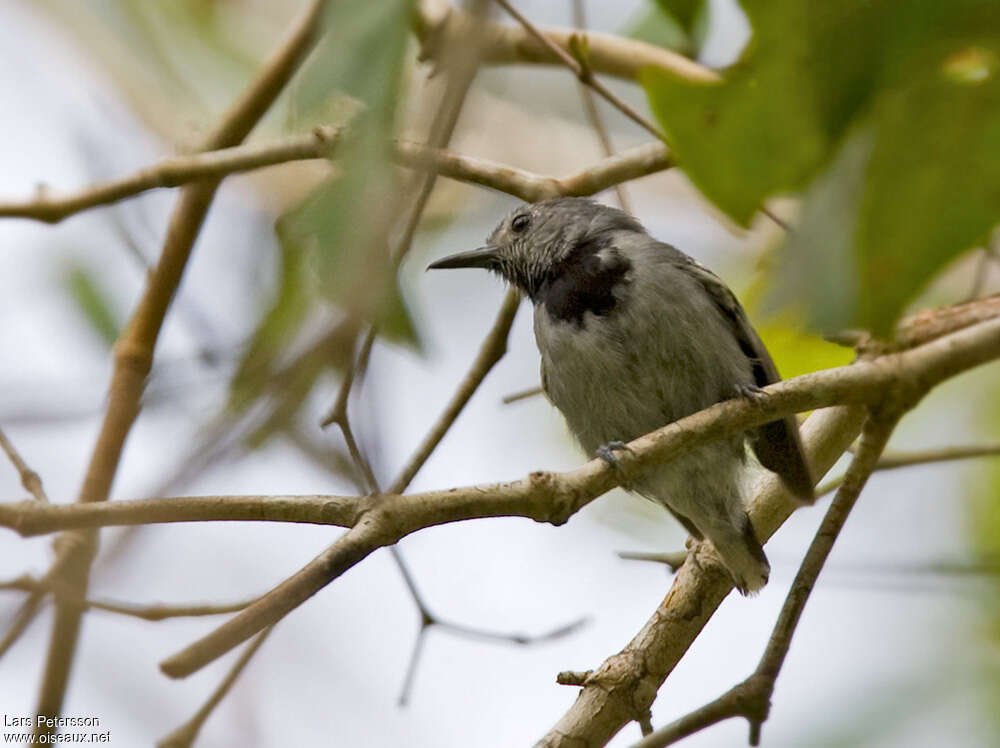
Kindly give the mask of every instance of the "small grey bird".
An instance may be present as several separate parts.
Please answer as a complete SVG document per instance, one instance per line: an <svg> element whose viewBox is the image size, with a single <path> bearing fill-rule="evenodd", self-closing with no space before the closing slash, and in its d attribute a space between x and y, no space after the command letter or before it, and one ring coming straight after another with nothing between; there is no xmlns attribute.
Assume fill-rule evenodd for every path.
<svg viewBox="0 0 1000 748"><path fill-rule="evenodd" d="M779 380L778 370L735 296L718 277L676 248L655 239L628 213L581 198L562 198L518 207L497 226L483 248L450 256L431 264L430 268L486 268L522 290L534 302L534 330L541 357L542 387L586 452L615 463L611 449L722 400L755 394L758 388ZM709 538L742 594L758 591L768 581L770 567L743 505L747 438L761 464L779 475L790 492L805 503L814 500L813 481L802 448L796 420L790 417L767 424L747 434L718 440L676 456L632 480L629 488L665 506L695 538Z"/></svg>

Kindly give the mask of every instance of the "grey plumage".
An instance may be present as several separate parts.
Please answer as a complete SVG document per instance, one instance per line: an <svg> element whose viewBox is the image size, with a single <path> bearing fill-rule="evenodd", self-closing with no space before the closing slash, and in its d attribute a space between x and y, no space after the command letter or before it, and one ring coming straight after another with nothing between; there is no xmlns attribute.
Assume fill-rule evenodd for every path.
<svg viewBox="0 0 1000 748"><path fill-rule="evenodd" d="M485 248L444 258L430 267L481 267L494 271L524 291L535 305L534 329L542 361L542 385L548 397L563 414L574 436L590 456L611 442L631 440L717 402L744 394L780 379L774 364L735 296L719 278L674 247L653 239L631 215L583 198L562 198L517 208L496 227ZM759 590L767 581L770 568L745 511L743 494L746 453L742 434L697 447L645 472L633 481L633 489L668 508L693 535L710 539L742 593ZM813 500L813 482L803 453L794 417L767 424L746 435L762 465L779 474L790 491L804 502Z"/></svg>

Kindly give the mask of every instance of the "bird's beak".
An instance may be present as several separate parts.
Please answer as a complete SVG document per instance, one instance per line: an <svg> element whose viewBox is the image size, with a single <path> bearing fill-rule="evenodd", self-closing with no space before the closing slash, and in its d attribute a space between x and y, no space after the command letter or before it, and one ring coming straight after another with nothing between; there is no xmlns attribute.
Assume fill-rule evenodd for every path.
<svg viewBox="0 0 1000 748"><path fill-rule="evenodd" d="M492 269L496 267L498 258L498 247L488 245L474 250L454 254L441 259L430 264L427 269L477 268Z"/></svg>

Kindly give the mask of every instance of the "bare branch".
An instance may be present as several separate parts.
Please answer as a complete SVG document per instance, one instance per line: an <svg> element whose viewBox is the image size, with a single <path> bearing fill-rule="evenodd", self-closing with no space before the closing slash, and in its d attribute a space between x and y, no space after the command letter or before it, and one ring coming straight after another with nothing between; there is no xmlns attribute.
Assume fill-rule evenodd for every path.
<svg viewBox="0 0 1000 748"><path fill-rule="evenodd" d="M610 137L591 89L580 82L579 89L583 106L587 117L601 147L604 157L610 157L615 153ZM582 32L586 30L585 4L583 0L572 0L573 19L574 26ZM614 189L620 208L631 213L630 207L625 188L619 183ZM578 59L581 65L589 64L585 59ZM583 46L587 46L585 41Z"/></svg>
<svg viewBox="0 0 1000 748"><path fill-rule="evenodd" d="M231 689L237 679L251 659L273 630L272 626L261 632L243 652L220 684L201 708L194 714L190 720L176 729L158 743L159 748L186 748L194 743L201 728L214 709Z"/></svg>
<svg viewBox="0 0 1000 748"><path fill-rule="evenodd" d="M115 476L127 436L139 412L140 402L162 325L219 184L217 177L185 186L171 217L160 258L148 278L146 288L133 314L114 347L114 363L108 406L78 498L80 504L106 501ZM242 142L281 92L318 37L323 0L313 0L298 20L287 40L281 45L203 143L203 150L226 148ZM82 609L77 605L57 603L43 679L36 713L51 717L60 714L78 637ZM59 578L81 597L86 597L90 566L97 549L97 535L92 531L75 531L59 538L55 566L63 570ZM41 721L35 735L49 735L51 722Z"/></svg>
<svg viewBox="0 0 1000 748"><path fill-rule="evenodd" d="M485 492L476 487L435 493L435 501L420 500L420 495L369 498L355 525L316 559L220 628L162 663L161 668L173 678L190 674L270 624L274 623L379 547L386 546L423 527L472 517L518 515L558 524L615 484L615 475L602 459L565 474L535 473L526 480L496 486ZM755 405L741 400L723 402L636 440L621 458L627 474L654 459L662 459L675 449L711 440L737 428L744 430L791 412L821 407L832 402L879 402L887 396L912 402L938 381L1000 355L1000 319L983 323L912 350L783 382L764 389L770 396ZM769 514L754 517L759 523L758 534L766 539L792 511L788 497L778 488L763 493ZM713 598L696 597L714 610L731 586L721 568L697 581L708 586ZM822 454L814 454L813 461L824 473L834 459L832 444L838 456L849 443L831 439L820 442ZM826 416L836 422L858 423L854 409L847 409L847 416ZM692 565L686 564L673 585L691 584L683 572ZM611 735L621 726L606 718L603 729L612 729ZM570 737L574 732L556 727L557 734ZM849 429L842 423L835 433L840 436ZM696 622L686 618L685 629ZM627 719L634 719L635 710L630 710ZM614 690L600 689L606 696Z"/></svg>
<svg viewBox="0 0 1000 748"><path fill-rule="evenodd" d="M752 675L719 698L655 732L636 744L635 748L662 748L720 721L738 716L746 718L750 724L750 745L759 745L760 729L769 714L771 696L802 613L827 558L866 482L875 469L879 458L903 410L891 410L887 412L870 415L863 428L860 446L849 467L845 479L814 537L793 582L758 667Z"/></svg>
<svg viewBox="0 0 1000 748"><path fill-rule="evenodd" d="M416 475L487 375L506 352L509 333L521 300L520 293L511 288L507 293L491 329L486 336L472 365L443 412L402 470L389 489L390 494L402 493Z"/></svg>
<svg viewBox="0 0 1000 748"><path fill-rule="evenodd" d="M79 191L60 196L44 192L35 199L0 203L0 217L19 217L54 223L78 212L130 198L150 189L179 186L206 179L220 179L231 174L294 161L329 158L341 134L337 127L321 126L307 134L290 136L266 143L238 146L166 159L119 179L87 186ZM620 155L604 159L572 175L561 178L545 176L484 159L460 154L423 144L400 141L395 143L392 155L397 162L409 168L431 171L441 176L498 190L533 202L561 195L588 196L627 181L672 168L673 162L662 143L656 142L623 151Z"/></svg>
<svg viewBox="0 0 1000 748"><path fill-rule="evenodd" d="M709 82L720 80L715 72L665 48L608 33L588 32L589 63L592 71L630 80L637 79L639 71L647 67L658 67L694 81ZM559 60L550 48L520 26L481 21L478 31L482 34L481 51L483 64L558 64ZM421 43L423 59L436 59L439 53L454 38L466 33L470 22L468 14L441 0L419 0L414 20L414 31ZM543 35L567 53L570 48L570 40L577 32L572 29L545 28Z"/></svg>
<svg viewBox="0 0 1000 748"><path fill-rule="evenodd" d="M581 83L589 87L618 109L627 117L658 139L665 142L665 137L657 127L593 76L593 72L591 68L582 64L567 51L535 26L506 0L494 0L523 26L526 31L540 43L549 49L552 55L573 72ZM577 46L578 35L567 40L570 50Z"/></svg>
<svg viewBox="0 0 1000 748"><path fill-rule="evenodd" d="M32 200L5 202L0 203L0 217L30 218L49 223L56 223L71 215L95 207L110 204L152 189L177 187L203 179L219 179L228 175L297 160L328 158L340 135L340 131L332 127L318 127L309 134L291 136L271 143L238 146L164 159L153 165L122 178L93 184L77 192L61 196L51 194L47 188Z"/></svg>
<svg viewBox="0 0 1000 748"><path fill-rule="evenodd" d="M620 183L672 168L674 163L665 146L658 142L641 145L600 161L593 165L574 174L562 178L548 177L483 159L430 149L416 144L401 142L397 144L395 158L401 163L412 168L434 169L443 176L480 185L513 195L529 202L535 202L559 196L589 196Z"/></svg>
<svg viewBox="0 0 1000 748"><path fill-rule="evenodd" d="M53 593L60 601L74 604L84 608L90 608L137 618L149 621L159 621L179 617L196 617L216 615L237 612L250 604L252 600L228 604L205 604L171 605L161 604L143 605L78 598L73 596L72 590L62 589L56 584L47 584L42 580L37 580L27 575L15 579L0 583L0 590L19 590L29 592Z"/></svg>
<svg viewBox="0 0 1000 748"><path fill-rule="evenodd" d="M47 503L48 499L44 491L41 479L38 474L27 465L8 438L2 429L0 429L0 447L18 472L23 487L38 501Z"/></svg>

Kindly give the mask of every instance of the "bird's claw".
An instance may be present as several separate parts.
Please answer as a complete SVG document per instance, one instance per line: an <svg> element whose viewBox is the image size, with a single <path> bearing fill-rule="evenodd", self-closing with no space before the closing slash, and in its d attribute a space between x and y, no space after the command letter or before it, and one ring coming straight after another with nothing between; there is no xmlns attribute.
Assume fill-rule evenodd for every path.
<svg viewBox="0 0 1000 748"><path fill-rule="evenodd" d="M614 453L616 451L626 451L633 454L631 448L624 442L619 440L615 440L606 443L600 446L596 449L596 455L610 466L616 472L620 486L628 490L632 490L632 486L631 481L626 474L620 461Z"/></svg>
<svg viewBox="0 0 1000 748"><path fill-rule="evenodd" d="M749 401L753 404L759 406L763 404L768 399L768 394L762 389L756 385L742 383L735 386L735 396Z"/></svg>

